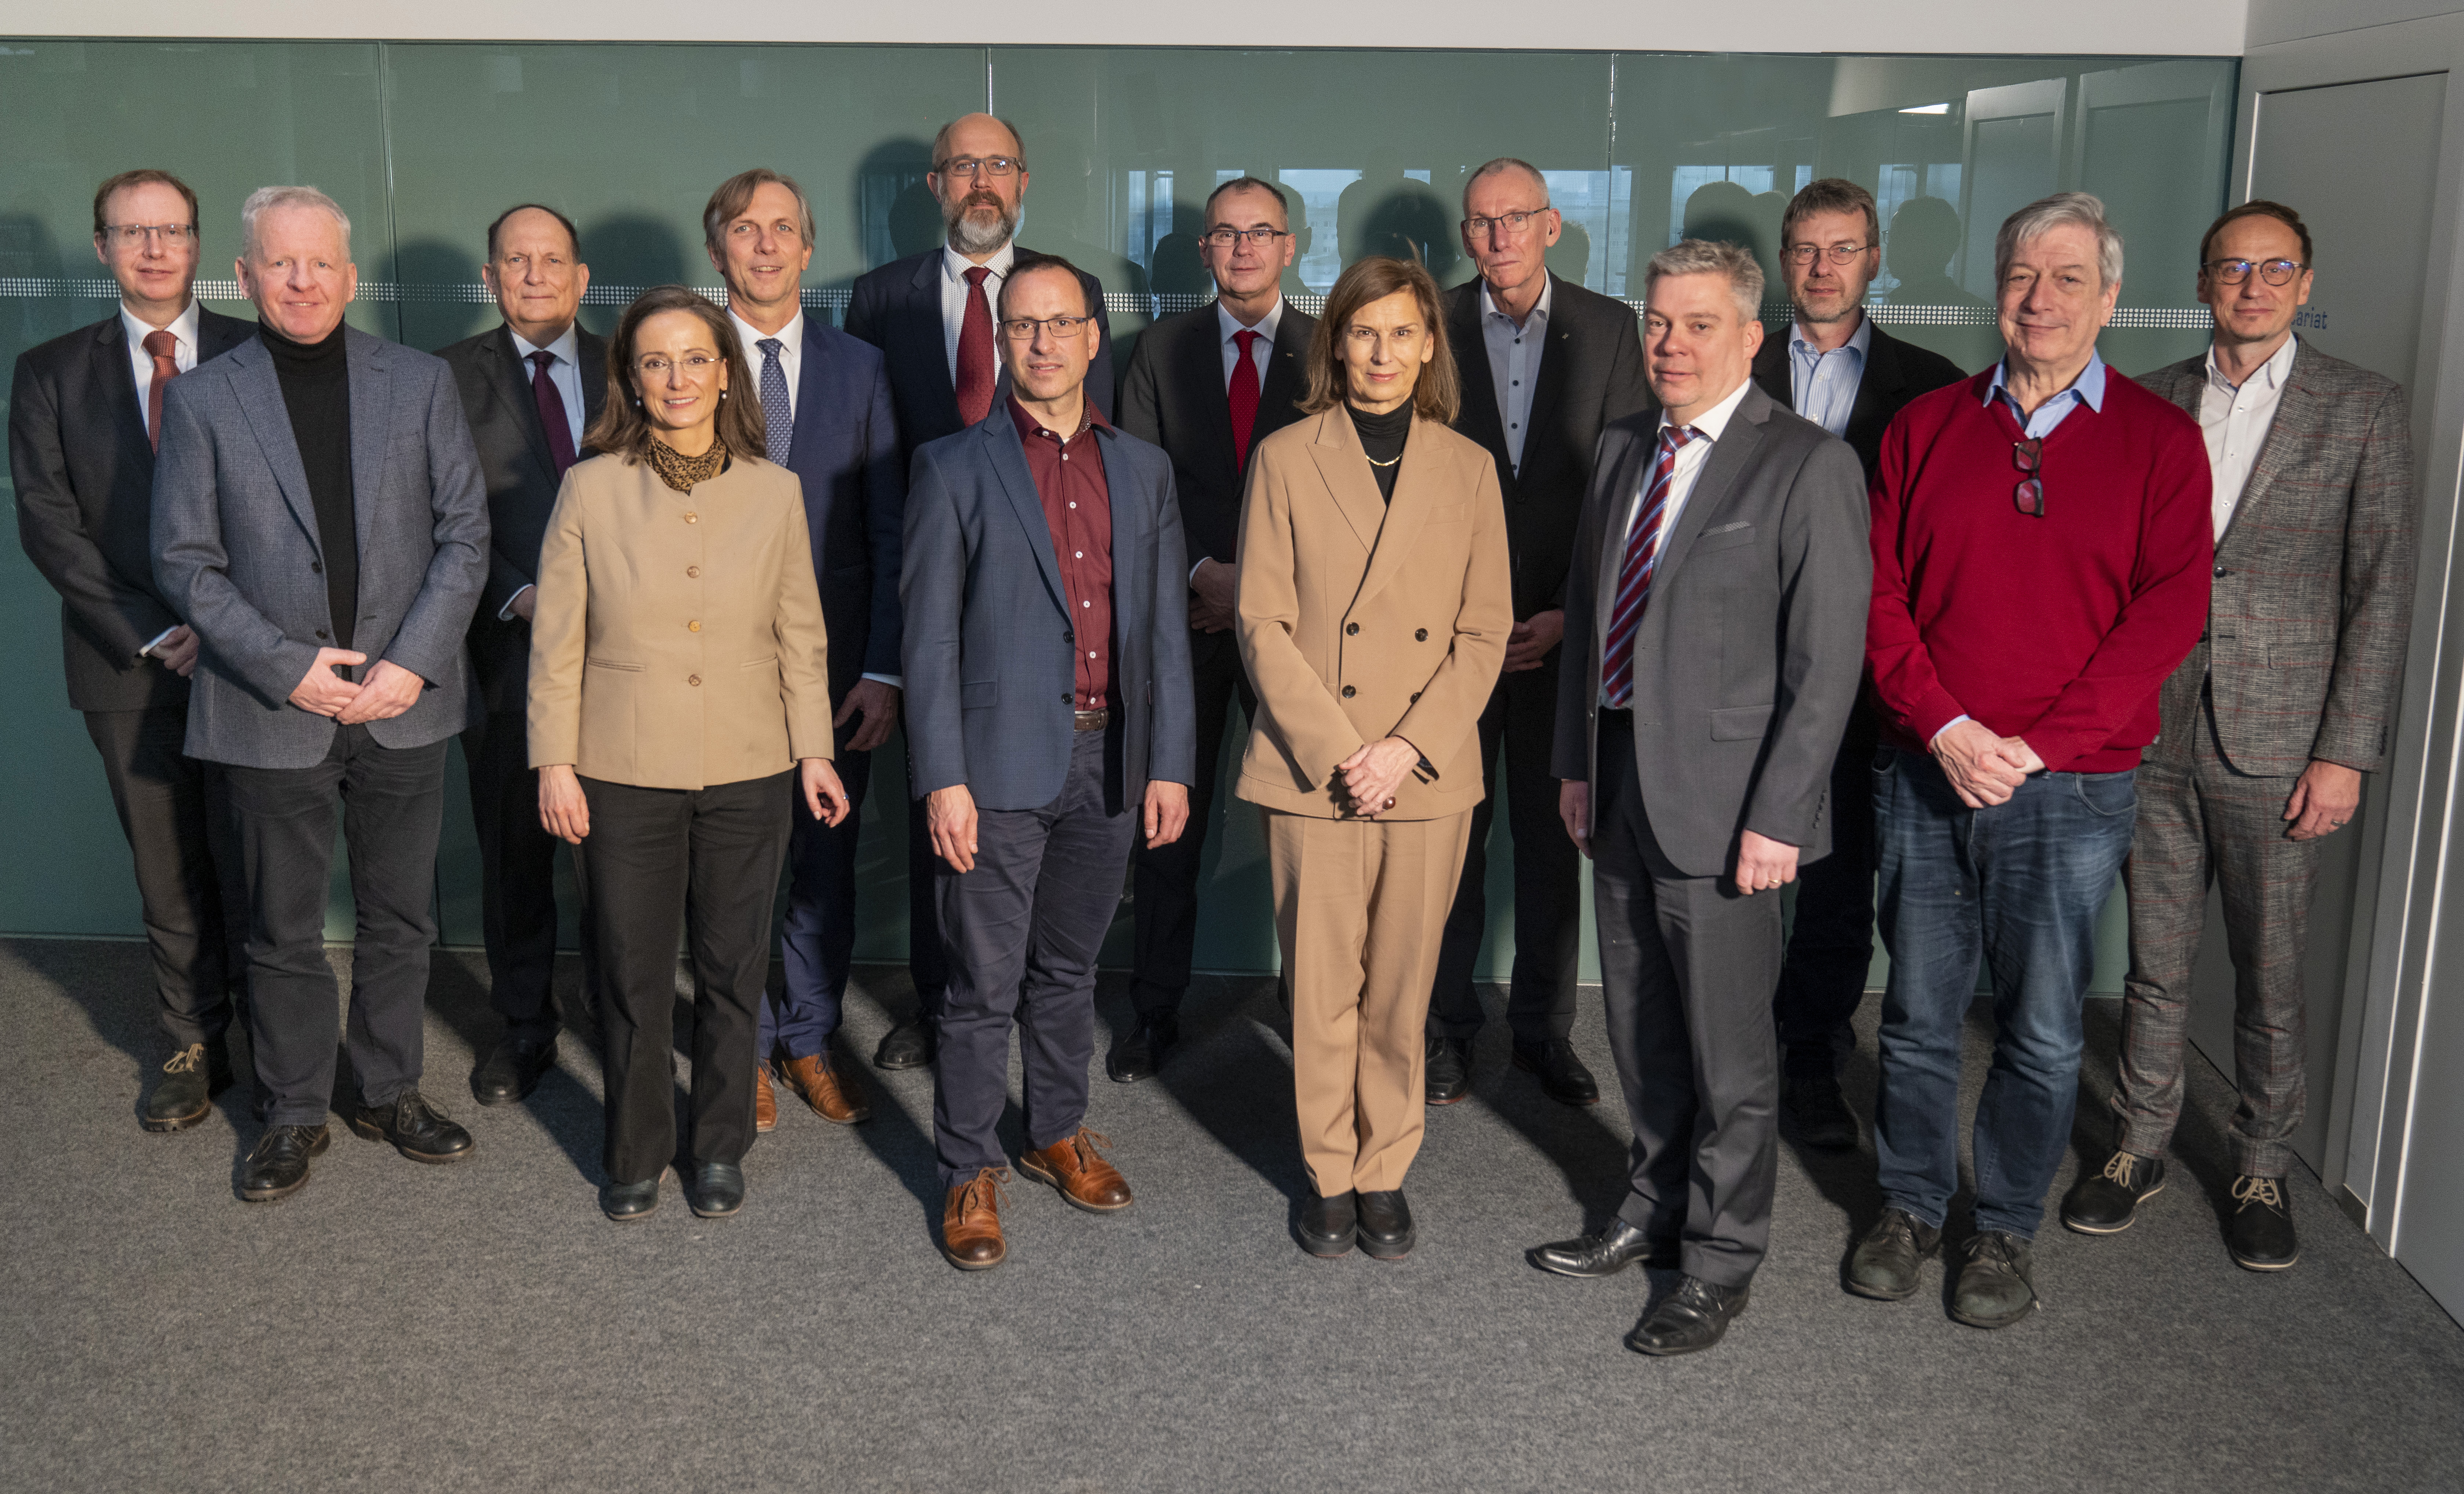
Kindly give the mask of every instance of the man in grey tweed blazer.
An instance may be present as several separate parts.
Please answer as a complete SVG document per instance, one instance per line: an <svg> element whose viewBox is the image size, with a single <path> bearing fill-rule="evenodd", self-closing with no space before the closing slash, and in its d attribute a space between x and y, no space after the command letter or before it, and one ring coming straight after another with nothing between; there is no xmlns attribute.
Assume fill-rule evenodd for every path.
<svg viewBox="0 0 2464 1494"><path fill-rule="evenodd" d="M2127 869L2130 961L2116 1106L2118 1143L2103 1170L2083 1175L2063 1202L2063 1222L2081 1234L2116 1234L2165 1182L2165 1153L2183 1104L2183 1041L2209 884L2220 887L2235 977L2235 1066L2239 1101L2231 1127L2235 1209L2225 1229L2230 1254L2254 1271L2289 1268L2299 1254L2282 1181L2305 1107L2303 960L2321 841L2356 815L2364 774L2381 768L2388 748L2409 629L2416 523L2406 395L2394 382L2326 355L2291 334L2313 279L2311 235L2293 209L2256 200L2226 212L2203 238L2198 287L2216 326L2209 353L2158 370L2141 382L2201 421L2213 473L2214 565L2208 633L2162 689L2160 738L2140 772L2138 819Z"/></svg>
<svg viewBox="0 0 2464 1494"><path fill-rule="evenodd" d="M152 501L152 562L163 595L203 642L189 702L187 753L226 767L249 894L250 1025L265 1131L244 1166L240 1193L253 1202L283 1197L306 1183L310 1158L327 1146L326 1112L335 1088L338 991L322 948L338 796L357 912L348 1047L360 1097L346 1116L354 1130L421 1162L451 1162L472 1154L473 1138L421 1099L422 1032L446 750L474 710L464 639L490 565L485 485L451 372L444 362L342 326L356 284L342 209L312 187L264 187L244 206L240 283L259 311L257 335L168 386Z"/></svg>

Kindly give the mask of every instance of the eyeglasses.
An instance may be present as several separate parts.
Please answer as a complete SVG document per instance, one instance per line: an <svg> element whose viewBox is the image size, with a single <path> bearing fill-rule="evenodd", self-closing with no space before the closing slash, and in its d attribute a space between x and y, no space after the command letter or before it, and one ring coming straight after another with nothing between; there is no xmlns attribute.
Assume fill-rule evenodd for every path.
<svg viewBox="0 0 2464 1494"><path fill-rule="evenodd" d="M106 225L100 235L123 248L132 248L158 235L167 244L178 245L196 238L195 227L184 224L153 225L125 224L121 225Z"/></svg>
<svg viewBox="0 0 2464 1494"><path fill-rule="evenodd" d="M2255 269L2267 284L2279 287L2288 284L2299 274L2309 268L2306 264L2282 258L2259 262L2244 259L2218 259L2206 262L2203 268L2211 277L2222 284L2236 285L2244 283Z"/></svg>
<svg viewBox="0 0 2464 1494"><path fill-rule="evenodd" d="M1020 169L1021 163L1005 155L981 158L957 158L940 164L935 170L946 175L964 178L974 178L979 174L996 179L1006 179Z"/></svg>
<svg viewBox="0 0 2464 1494"><path fill-rule="evenodd" d="M1287 231L1266 227L1255 227L1245 230L1223 226L1219 226L1203 233L1203 241L1216 249L1229 249L1244 237L1252 246L1262 250L1270 248L1276 239L1292 236Z"/></svg>
<svg viewBox="0 0 2464 1494"><path fill-rule="evenodd" d="M2036 437L2014 443L2013 466L2025 475L2013 489L2013 501L2018 513L2042 518L2046 514L2044 484L2040 476L2042 441Z"/></svg>
<svg viewBox="0 0 2464 1494"><path fill-rule="evenodd" d="M1782 254L1789 264L1800 267L1813 263L1818 256L1827 258L1832 265L1844 267L1871 250L1874 246L1863 244L1837 244L1826 247L1801 243L1787 246Z"/></svg>
<svg viewBox="0 0 2464 1494"><path fill-rule="evenodd" d="M663 355L652 354L638 359L633 366L644 379L661 379L674 367L681 367L690 378L700 379L722 361L718 358L704 354L688 355L678 364Z"/></svg>
<svg viewBox="0 0 2464 1494"><path fill-rule="evenodd" d="M1040 326L1049 328L1056 340L1075 340L1092 318L1084 316L1058 316L1045 319L1019 318L1005 320L1000 323L1002 332L1010 341L1023 342L1033 341Z"/></svg>
<svg viewBox="0 0 2464 1494"><path fill-rule="evenodd" d="M1474 237L1488 235L1494 229L1503 229L1510 234L1520 235L1538 216L1554 209L1545 206L1537 209L1509 211L1493 217L1471 216L1462 220L1460 227L1464 232Z"/></svg>

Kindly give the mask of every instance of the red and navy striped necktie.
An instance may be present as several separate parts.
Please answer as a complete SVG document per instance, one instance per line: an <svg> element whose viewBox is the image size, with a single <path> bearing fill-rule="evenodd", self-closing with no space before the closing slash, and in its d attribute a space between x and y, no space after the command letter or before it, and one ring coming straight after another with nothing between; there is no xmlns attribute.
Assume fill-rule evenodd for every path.
<svg viewBox="0 0 2464 1494"><path fill-rule="evenodd" d="M1603 652L1603 690L1608 706L1623 710L1630 705L1633 692L1633 646L1647 602L1661 544L1662 518L1671 487L1677 450L1700 434L1692 427L1663 427L1660 429L1656 462L1648 484L1639 501L1637 516L1629 531Z"/></svg>

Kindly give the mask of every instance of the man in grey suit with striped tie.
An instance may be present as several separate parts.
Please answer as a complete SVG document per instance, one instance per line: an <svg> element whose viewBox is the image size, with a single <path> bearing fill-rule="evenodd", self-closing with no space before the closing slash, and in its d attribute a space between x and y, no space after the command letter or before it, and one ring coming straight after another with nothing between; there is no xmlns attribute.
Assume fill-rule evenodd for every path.
<svg viewBox="0 0 2464 1494"><path fill-rule="evenodd" d="M2321 842L2357 815L2364 775L2386 761L2409 632L2416 524L2406 395L2396 383L2324 354L2292 331L2313 282L2311 233L2294 209L2263 199L2228 210L2203 237L2197 289L2216 327L2210 350L2142 381L2201 421L2213 475L2214 568L2207 633L2161 691L2161 735L2138 775L2138 818L2127 868L2130 951L2113 1153L2101 1172L2083 1175L2062 1204L2063 1223L2085 1235L2118 1234L2166 1183L2165 1153L2184 1101L2183 1043L2209 885L2220 887L2235 981L2235 1066L2239 1101L2229 1132L2235 1178L2225 1241L2235 1263L2254 1271L2292 1266L2299 1254L2284 1183L2306 1104L2303 961Z"/></svg>

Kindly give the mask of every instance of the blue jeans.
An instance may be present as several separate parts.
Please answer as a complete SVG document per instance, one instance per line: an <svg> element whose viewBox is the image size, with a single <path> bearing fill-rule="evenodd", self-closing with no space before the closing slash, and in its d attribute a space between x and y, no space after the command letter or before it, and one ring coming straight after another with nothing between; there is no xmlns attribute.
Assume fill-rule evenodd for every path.
<svg viewBox="0 0 2464 1494"><path fill-rule="evenodd" d="M2134 774L2035 774L2003 805L1969 810L1931 757L1884 747L1876 754L1873 784L1879 856L1880 930L1891 962L1880 1034L1881 1070L1876 1127L1881 1188L1887 1204L1939 1228L1958 1184L1959 1082L1964 1019L1975 996L1980 958L1990 973L1997 1035L1973 1130L1976 1228L2032 1239L2072 1126L2082 1041L2081 1010L2094 961L2096 922L2131 844L2136 807Z"/></svg>

